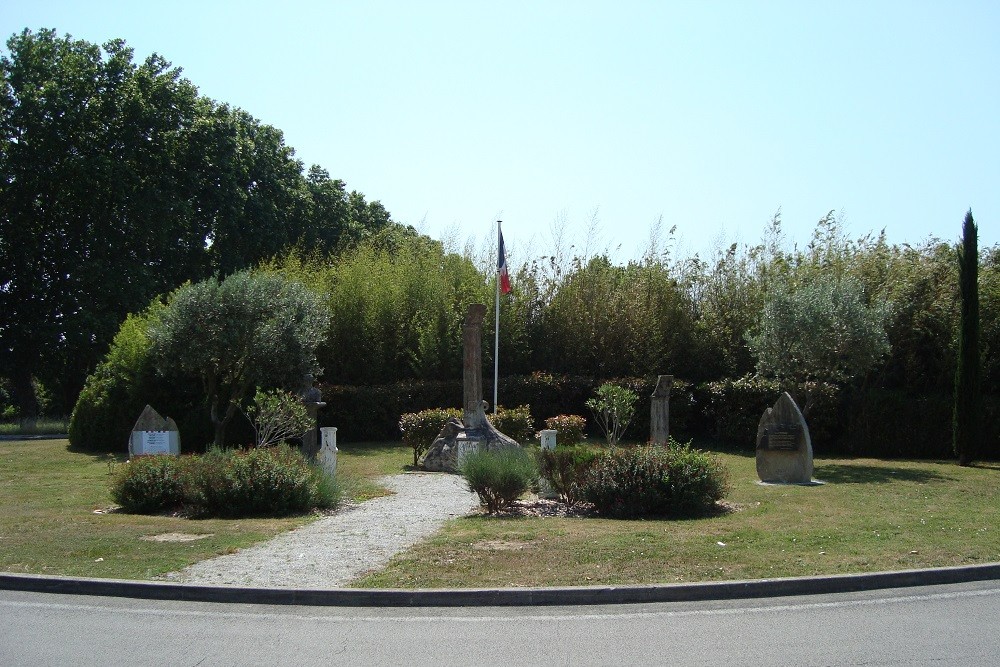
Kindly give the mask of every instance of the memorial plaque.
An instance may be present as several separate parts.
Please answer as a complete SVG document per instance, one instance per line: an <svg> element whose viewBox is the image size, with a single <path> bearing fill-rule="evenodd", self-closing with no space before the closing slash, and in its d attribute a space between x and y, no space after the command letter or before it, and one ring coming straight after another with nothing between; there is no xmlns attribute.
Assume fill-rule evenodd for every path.
<svg viewBox="0 0 1000 667"><path fill-rule="evenodd" d="M170 441L169 432L165 431L141 431L142 454L170 454Z"/></svg>

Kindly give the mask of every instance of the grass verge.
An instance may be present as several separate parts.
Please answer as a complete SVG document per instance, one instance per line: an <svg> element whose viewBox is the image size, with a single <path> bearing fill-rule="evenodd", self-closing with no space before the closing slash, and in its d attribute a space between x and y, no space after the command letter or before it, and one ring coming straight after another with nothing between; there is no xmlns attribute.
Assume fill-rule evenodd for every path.
<svg viewBox="0 0 1000 667"><path fill-rule="evenodd" d="M0 441L0 570L24 573L133 579L150 579L201 560L241 549L312 521L316 516L228 520L218 519L194 520L169 516L104 513L112 504L108 488L110 466L123 458L67 451L67 440ZM338 476L346 478L346 497L365 498L388 493L371 478L403 470L411 450L393 442L387 446L369 445L345 445L338 458Z"/></svg>
<svg viewBox="0 0 1000 667"><path fill-rule="evenodd" d="M817 487L757 485L754 456L719 454L730 473L731 488L726 500L736 510L697 520L614 520L591 518L497 518L474 516L453 520L432 539L396 557L388 567L355 583L361 587L485 587L642 584L800 576L960 565L1000 561L1000 469L988 467L961 468L950 462L887 461L867 459L817 459L814 478L828 482Z"/></svg>

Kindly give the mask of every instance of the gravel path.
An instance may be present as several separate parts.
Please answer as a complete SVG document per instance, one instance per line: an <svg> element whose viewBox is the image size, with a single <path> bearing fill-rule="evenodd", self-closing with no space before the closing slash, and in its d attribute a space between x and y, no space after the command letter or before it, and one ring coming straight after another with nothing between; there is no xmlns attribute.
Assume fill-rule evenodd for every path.
<svg viewBox="0 0 1000 667"><path fill-rule="evenodd" d="M384 478L380 482L395 492L391 495L344 507L334 514L260 544L235 553L197 563L179 572L166 575L169 580L184 583L272 588L341 588L365 573L383 567L393 556L436 532L447 519L467 514L479 505L476 495L469 491L463 477L442 473L407 473Z"/></svg>

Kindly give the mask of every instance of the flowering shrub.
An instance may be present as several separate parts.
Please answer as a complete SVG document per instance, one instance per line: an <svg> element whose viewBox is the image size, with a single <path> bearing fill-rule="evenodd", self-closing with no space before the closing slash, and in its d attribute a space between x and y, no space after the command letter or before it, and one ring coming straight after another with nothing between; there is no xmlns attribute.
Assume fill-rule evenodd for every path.
<svg viewBox="0 0 1000 667"><path fill-rule="evenodd" d="M586 423L586 418L576 415L567 415L563 414L548 418L545 422L547 429L557 430L557 443L565 445L574 445L583 442Z"/></svg>

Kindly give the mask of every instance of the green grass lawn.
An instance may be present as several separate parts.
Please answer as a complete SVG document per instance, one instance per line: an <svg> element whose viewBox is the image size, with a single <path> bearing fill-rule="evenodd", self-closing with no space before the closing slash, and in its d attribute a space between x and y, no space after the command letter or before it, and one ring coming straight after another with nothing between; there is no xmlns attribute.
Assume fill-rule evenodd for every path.
<svg viewBox="0 0 1000 667"><path fill-rule="evenodd" d="M818 487L757 485L754 456L720 454L730 473L731 489L726 499L738 509L715 517L687 520L612 520L592 518L493 518L478 515L452 521L434 538L395 558L386 569L357 582L362 587L488 587L578 585L618 585L780 577L904 569L1000 561L1000 470L991 467L963 468L948 462L885 461L866 459L817 459L814 478L828 482Z"/></svg>
<svg viewBox="0 0 1000 667"><path fill-rule="evenodd" d="M823 458L816 461L815 477L828 483L813 487L760 486L757 482L752 455L719 454L729 471L731 488L726 500L737 510L702 519L621 521L592 518L499 518L472 516L451 521L434 538L396 557L385 570L358 582L365 587L448 587L641 584L806 575L928 567L1000 561L1000 468L985 466L962 469L953 463ZM99 513L112 505L108 490L109 457L69 451L65 440L0 441L0 571L148 580L197 561L242 548L313 520L314 516L229 520ZM382 475L403 472L412 462L412 450L398 443L341 444L337 470L349 498L362 500L387 493L375 480ZM154 541L149 538L174 534L201 538L189 541Z"/></svg>
<svg viewBox="0 0 1000 667"><path fill-rule="evenodd" d="M314 520L317 516L228 520L218 519L194 520L176 517L103 513L112 505L108 483L110 466L124 458L67 451L67 440L33 440L29 441L0 441L0 569L8 572L136 579L149 579L202 560L243 548ZM411 456L411 450L395 442L386 446L346 445L338 458L338 476L343 477L347 498L368 498L388 493L371 479L382 474L401 472ZM154 541L154 537L198 537L187 541Z"/></svg>

